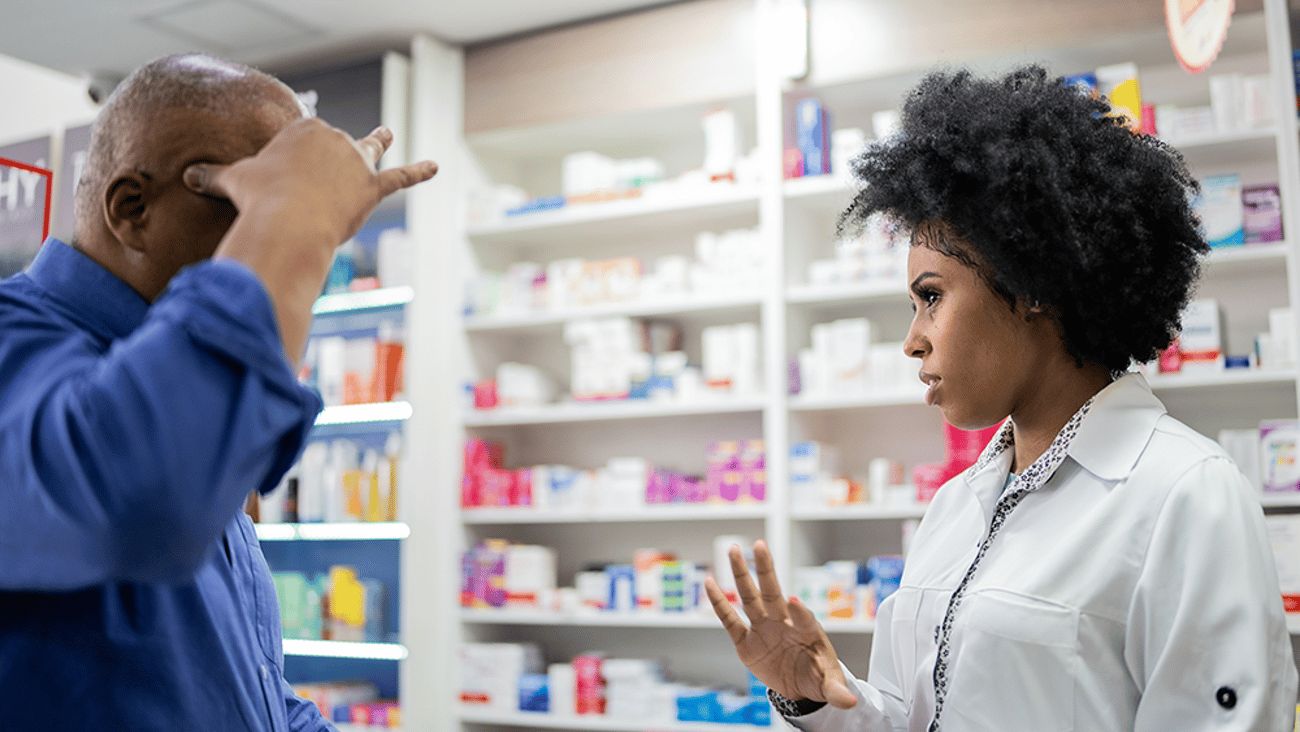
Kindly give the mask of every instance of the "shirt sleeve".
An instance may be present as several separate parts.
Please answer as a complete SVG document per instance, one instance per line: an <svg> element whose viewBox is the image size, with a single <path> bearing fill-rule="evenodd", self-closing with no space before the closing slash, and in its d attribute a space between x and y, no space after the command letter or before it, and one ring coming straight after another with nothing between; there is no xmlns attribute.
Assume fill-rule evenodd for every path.
<svg viewBox="0 0 1300 732"><path fill-rule="evenodd" d="M893 663L889 630L894 602L892 596L882 603L877 616L877 633L873 640L870 664L872 684L856 678L841 661L840 666L850 690L858 700L855 706L846 710L827 705L809 714L791 719L785 718L778 714L773 715L775 725L804 732L906 732L910 725L898 688L896 667Z"/></svg>
<svg viewBox="0 0 1300 732"><path fill-rule="evenodd" d="M1134 729L1138 732L1177 729L1186 731L1292 730L1296 703L1297 675L1269 540L1259 504L1246 480L1226 458L1216 457L1200 462L1177 481L1154 523L1151 541L1136 587L1126 629L1125 660L1141 693Z"/></svg>
<svg viewBox="0 0 1300 732"><path fill-rule="evenodd" d="M270 490L298 455L320 407L319 397L298 385L284 356L269 297L252 272L235 263L206 261L182 271L151 309L142 325L105 353L89 338L29 309L7 308L0 318L0 384L0 483L5 508L0 513L0 588L19 590L73 589L110 581L181 582L190 579L251 489Z"/></svg>
<svg viewBox="0 0 1300 732"><path fill-rule="evenodd" d="M295 694L290 684L281 677L280 681L286 707L288 725L290 732L338 732L337 728L329 721L325 720L316 704Z"/></svg>

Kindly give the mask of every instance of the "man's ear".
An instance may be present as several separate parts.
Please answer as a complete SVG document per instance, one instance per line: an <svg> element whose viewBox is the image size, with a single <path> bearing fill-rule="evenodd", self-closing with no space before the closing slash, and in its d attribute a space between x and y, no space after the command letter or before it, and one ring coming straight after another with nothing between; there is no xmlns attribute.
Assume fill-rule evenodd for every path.
<svg viewBox="0 0 1300 732"><path fill-rule="evenodd" d="M143 231L148 221L149 211L147 196L149 188L147 178L135 170L124 173L113 179L106 189L104 196L104 218L107 228L122 245L141 253L145 248L143 237Z"/></svg>

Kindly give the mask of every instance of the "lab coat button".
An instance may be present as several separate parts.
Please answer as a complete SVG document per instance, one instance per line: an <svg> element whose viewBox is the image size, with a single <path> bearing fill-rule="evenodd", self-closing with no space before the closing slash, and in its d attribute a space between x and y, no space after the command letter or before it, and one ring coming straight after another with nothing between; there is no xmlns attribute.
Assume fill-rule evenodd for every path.
<svg viewBox="0 0 1300 732"><path fill-rule="evenodd" d="M1231 687L1223 686L1218 689L1216 693L1216 699L1220 706L1226 709L1230 709L1234 708L1237 702L1237 696L1235 691Z"/></svg>

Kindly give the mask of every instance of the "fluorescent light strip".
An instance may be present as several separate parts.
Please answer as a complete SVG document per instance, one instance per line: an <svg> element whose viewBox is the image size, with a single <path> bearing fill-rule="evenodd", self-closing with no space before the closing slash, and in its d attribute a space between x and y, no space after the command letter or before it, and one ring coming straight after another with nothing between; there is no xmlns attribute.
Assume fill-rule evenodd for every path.
<svg viewBox="0 0 1300 732"><path fill-rule="evenodd" d="M299 538L306 540L323 540L404 539L410 536L410 530L407 524L399 522L359 522L355 523L341 523L301 524L296 527Z"/></svg>
<svg viewBox="0 0 1300 732"><path fill-rule="evenodd" d="M327 407L317 416L315 425L347 424L394 421L404 421L412 415L412 407L410 403L402 401Z"/></svg>
<svg viewBox="0 0 1300 732"><path fill-rule="evenodd" d="M372 643L292 639L283 639L283 650L286 655L301 656L349 658L389 660L401 660L407 658L408 652L404 645L392 643Z"/></svg>
<svg viewBox="0 0 1300 732"><path fill-rule="evenodd" d="M414 288L407 286L401 286L357 292L344 293L322 296L314 304L312 310L313 314L324 314L393 306L409 303L414 298Z"/></svg>
<svg viewBox="0 0 1300 732"><path fill-rule="evenodd" d="M255 524L256 533L259 540L268 541L299 540L398 540L408 538L410 534L409 526L401 522L357 522L353 523L311 523L307 524L261 523Z"/></svg>
<svg viewBox="0 0 1300 732"><path fill-rule="evenodd" d="M297 538L297 532L293 524L280 523L256 523L255 528L257 538L264 541L271 540L292 540Z"/></svg>

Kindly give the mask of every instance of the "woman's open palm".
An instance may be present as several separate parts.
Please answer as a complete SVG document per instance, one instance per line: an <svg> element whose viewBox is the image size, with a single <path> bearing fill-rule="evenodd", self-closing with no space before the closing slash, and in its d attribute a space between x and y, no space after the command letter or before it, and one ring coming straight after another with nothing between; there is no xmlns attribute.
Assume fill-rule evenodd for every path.
<svg viewBox="0 0 1300 732"><path fill-rule="evenodd" d="M740 660L764 684L787 698L822 701L841 708L850 708L856 704L856 698L847 686L836 653L824 631L807 607L792 598L788 600L782 595L770 553L765 543L760 540L754 544L754 558L759 587L754 584L739 546L732 546L729 556L742 606L749 621L748 626L727 599L714 578L707 578L705 588L713 608L733 642Z"/></svg>

